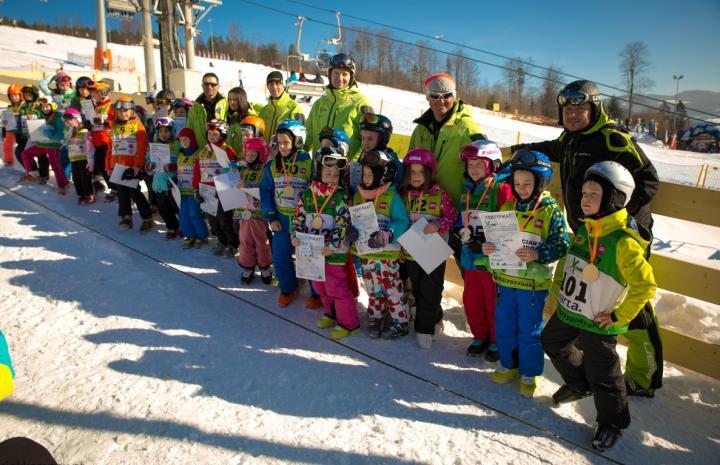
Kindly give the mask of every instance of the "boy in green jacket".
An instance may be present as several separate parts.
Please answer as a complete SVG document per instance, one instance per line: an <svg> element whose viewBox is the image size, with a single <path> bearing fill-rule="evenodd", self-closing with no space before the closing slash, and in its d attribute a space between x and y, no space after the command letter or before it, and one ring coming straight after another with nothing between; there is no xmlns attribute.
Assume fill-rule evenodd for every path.
<svg viewBox="0 0 720 465"><path fill-rule="evenodd" d="M562 273L557 272L552 292L558 296L558 306L541 335L542 346L565 382L552 397L555 403L571 402L592 394L595 402L598 424L592 440L592 447L602 452L613 446L630 423L627 394L619 359L615 350L618 334L626 333L630 322L655 294L656 285L651 267L645 258L646 241L640 237L634 220L625 209L635 187L631 173L618 162L604 161L592 165L586 172L582 192L583 224L574 237L567 256L561 264ZM574 345L578 337L582 344L582 352Z"/></svg>

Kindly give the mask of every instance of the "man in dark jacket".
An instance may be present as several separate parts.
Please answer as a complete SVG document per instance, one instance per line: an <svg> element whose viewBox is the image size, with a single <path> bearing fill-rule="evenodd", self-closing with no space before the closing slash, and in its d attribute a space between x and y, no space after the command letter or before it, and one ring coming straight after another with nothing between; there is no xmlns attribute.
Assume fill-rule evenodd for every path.
<svg viewBox="0 0 720 465"><path fill-rule="evenodd" d="M587 168L596 163L609 160L619 162L632 173L636 187L626 209L635 219L641 234L646 239L651 240L652 219L649 204L659 187L659 180L655 168L634 139L615 124L605 112L597 86L592 81L580 80L568 84L558 95L559 122L565 129L556 140L511 146L511 152L521 148L543 152L553 161L560 164L561 186L569 224L574 232L579 229L583 213L581 209L581 189ZM657 320L652 306L649 301L642 312L631 322L627 336L629 341L627 362L625 375L628 394L652 397L655 389L662 387L662 348Z"/></svg>

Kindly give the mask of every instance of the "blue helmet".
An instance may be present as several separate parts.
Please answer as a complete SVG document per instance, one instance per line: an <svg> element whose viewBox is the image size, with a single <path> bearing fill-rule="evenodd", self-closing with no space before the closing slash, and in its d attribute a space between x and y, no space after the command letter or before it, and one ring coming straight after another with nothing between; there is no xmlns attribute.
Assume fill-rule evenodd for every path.
<svg viewBox="0 0 720 465"><path fill-rule="evenodd" d="M294 119L286 119L279 124L277 128L276 133L285 133L289 135L293 141L294 148L299 148L303 146L306 136L306 130L303 124L298 121Z"/></svg>
<svg viewBox="0 0 720 465"><path fill-rule="evenodd" d="M350 143L350 138L344 131L339 129L326 127L321 130L319 134L319 141L321 142L325 139L332 141L333 148L337 149L339 153L343 154L344 156L348 155Z"/></svg>
<svg viewBox="0 0 720 465"><path fill-rule="evenodd" d="M533 196L535 196L542 192L550 182L553 172L551 161L544 153L523 149L518 149L512 155L509 160L511 177L516 170L524 170L532 172L535 178L535 184ZM517 193L513 192L517 197Z"/></svg>

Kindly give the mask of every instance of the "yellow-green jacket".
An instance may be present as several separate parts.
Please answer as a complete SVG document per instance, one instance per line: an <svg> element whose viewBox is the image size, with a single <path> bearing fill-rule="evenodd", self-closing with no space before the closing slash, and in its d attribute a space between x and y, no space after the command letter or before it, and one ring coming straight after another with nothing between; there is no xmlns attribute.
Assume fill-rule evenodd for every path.
<svg viewBox="0 0 720 465"><path fill-rule="evenodd" d="M266 128L264 135L265 140L269 142L271 138L274 134L280 122L287 119L295 119L301 123L305 123L304 113L302 107L285 92L281 96L276 99L270 98L268 103L259 111L259 116L264 120Z"/></svg>
<svg viewBox="0 0 720 465"><path fill-rule="evenodd" d="M459 201L464 180L464 162L459 159L459 153L462 147L472 142L470 135L481 134L481 129L472 116L471 108L466 105L459 99L453 107L451 116L436 133L435 128L437 123L430 109L414 121L417 125L412 133L409 145L409 150L416 148L426 148L435 154L437 162L437 171L436 180L444 191L448 193L456 205Z"/></svg>
<svg viewBox="0 0 720 465"><path fill-rule="evenodd" d="M319 147L319 134L322 128L328 127L342 130L347 134L351 141L348 157L351 161L358 155L361 147L359 125L362 113L372 111L368 99L360 93L355 85L341 90L328 88L323 96L316 101L312 108L305 124L307 132L307 139L305 143L305 151L310 153Z"/></svg>
<svg viewBox="0 0 720 465"><path fill-rule="evenodd" d="M204 94L201 94L193 103L188 114L187 122L186 126L194 131L197 141L199 147L203 147L207 144L206 133L206 124L208 120L208 116L205 107L201 102L205 99ZM228 107L228 102L225 96L218 94L219 98L215 106L215 113L211 118L226 120Z"/></svg>
<svg viewBox="0 0 720 465"><path fill-rule="evenodd" d="M652 267L645 259L645 252L648 242L640 237L633 217L629 216L626 208L600 219L583 219L583 224L572 240L568 255L561 260L553 283L552 292L558 296L557 316L567 324L588 331L600 334L619 334L627 331L630 322L654 296L656 288ZM593 263L598 269L598 279L589 282L582 274L590 261L590 243L593 247L596 230L598 235L597 252ZM596 315L603 312L610 312L614 323L609 329L602 329L593 320Z"/></svg>

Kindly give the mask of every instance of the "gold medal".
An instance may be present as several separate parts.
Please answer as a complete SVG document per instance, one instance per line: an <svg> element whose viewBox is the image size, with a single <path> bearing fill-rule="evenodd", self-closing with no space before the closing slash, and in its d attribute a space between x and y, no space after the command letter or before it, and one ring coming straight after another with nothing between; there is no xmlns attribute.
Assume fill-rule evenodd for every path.
<svg viewBox="0 0 720 465"><path fill-rule="evenodd" d="M252 214L250 210L244 210L242 214L242 218L245 220L247 220L251 218Z"/></svg>
<svg viewBox="0 0 720 465"><path fill-rule="evenodd" d="M583 280L589 283L592 283L598 280L599 276L599 270L596 265L590 263L583 269L582 274Z"/></svg>
<svg viewBox="0 0 720 465"><path fill-rule="evenodd" d="M283 195L285 198L292 199L294 198L294 190L291 185L286 185L283 190Z"/></svg>
<svg viewBox="0 0 720 465"><path fill-rule="evenodd" d="M314 229L319 230L321 229L323 225L323 221L322 217L318 215L313 219L311 224Z"/></svg>
<svg viewBox="0 0 720 465"><path fill-rule="evenodd" d="M466 226L459 231L461 242L466 243L470 241L472 234L470 228Z"/></svg>

